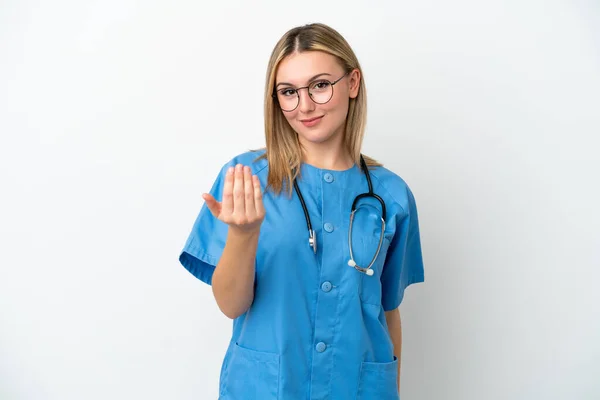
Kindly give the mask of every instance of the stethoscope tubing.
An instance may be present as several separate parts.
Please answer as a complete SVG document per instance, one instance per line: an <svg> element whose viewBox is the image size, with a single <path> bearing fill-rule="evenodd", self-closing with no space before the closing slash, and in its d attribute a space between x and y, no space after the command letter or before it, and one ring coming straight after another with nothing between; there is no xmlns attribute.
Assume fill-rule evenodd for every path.
<svg viewBox="0 0 600 400"><path fill-rule="evenodd" d="M360 155L361 168L366 175L369 191L356 196L352 204L349 227L348 234L348 243L350 255L350 259L347 264L359 271L371 277L374 273L372 267L376 260L380 252L384 236L386 215L386 208L384 200L379 196L373 192L371 178L365 161L362 155ZM382 208L381 224L381 232L377 249L373 258L367 267L362 267L356 264L354 257L352 246L352 229L355 213L357 209L357 204L359 200L367 197L372 197L379 201ZM313 252L317 254L317 245L316 234L312 226L309 214L303 197L296 181L294 178L293 184L302 206L306 221L309 234L309 245L313 248Z"/></svg>

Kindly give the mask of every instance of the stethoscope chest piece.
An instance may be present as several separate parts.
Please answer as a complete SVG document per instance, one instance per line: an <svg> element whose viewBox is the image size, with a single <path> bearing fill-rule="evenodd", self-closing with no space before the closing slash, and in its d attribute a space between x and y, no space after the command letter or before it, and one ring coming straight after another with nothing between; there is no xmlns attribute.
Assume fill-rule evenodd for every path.
<svg viewBox="0 0 600 400"><path fill-rule="evenodd" d="M309 244L313 249L315 255L317 252L317 240L315 232L312 228L309 232Z"/></svg>

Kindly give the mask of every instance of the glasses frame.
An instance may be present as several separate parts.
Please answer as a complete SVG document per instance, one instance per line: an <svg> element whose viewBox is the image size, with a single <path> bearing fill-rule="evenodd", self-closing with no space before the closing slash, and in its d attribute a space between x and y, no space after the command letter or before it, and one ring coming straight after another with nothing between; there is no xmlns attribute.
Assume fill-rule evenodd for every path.
<svg viewBox="0 0 600 400"><path fill-rule="evenodd" d="M272 96L275 100L279 106L282 111L287 112L291 112L297 109L300 103L300 89L306 89L310 99L316 104L326 104L333 98L334 92L334 85L340 81L352 71L348 71L342 76L336 80L332 82L327 79L317 79L311 82L307 86L296 88L292 88L296 91L297 101L297 106L290 110L286 110L282 108L278 98L277 93L283 90L288 90L291 88L287 87L282 89L276 90ZM314 100L308 88L315 82L319 82L320 81L324 81L328 82L331 86L331 96L326 102L320 103Z"/></svg>

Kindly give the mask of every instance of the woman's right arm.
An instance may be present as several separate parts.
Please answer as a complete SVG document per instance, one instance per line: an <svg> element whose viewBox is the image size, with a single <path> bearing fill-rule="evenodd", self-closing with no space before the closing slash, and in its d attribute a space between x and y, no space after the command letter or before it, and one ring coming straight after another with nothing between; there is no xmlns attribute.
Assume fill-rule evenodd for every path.
<svg viewBox="0 0 600 400"><path fill-rule="evenodd" d="M212 288L215 299L220 309L227 317L234 319L246 312L252 303L254 294L255 261L261 224L265 215L259 178L251 175L250 168L238 164L235 168L231 167L227 173L223 190L222 203L217 202L209 193L203 196L209 209L214 216L228 225L228 232L224 250L212 276Z"/></svg>
<svg viewBox="0 0 600 400"><path fill-rule="evenodd" d="M254 294L255 259L258 240L258 234L235 233L229 228L226 244L220 260L213 274L212 283L213 294L220 309L229 318L234 319L246 312L252 303Z"/></svg>

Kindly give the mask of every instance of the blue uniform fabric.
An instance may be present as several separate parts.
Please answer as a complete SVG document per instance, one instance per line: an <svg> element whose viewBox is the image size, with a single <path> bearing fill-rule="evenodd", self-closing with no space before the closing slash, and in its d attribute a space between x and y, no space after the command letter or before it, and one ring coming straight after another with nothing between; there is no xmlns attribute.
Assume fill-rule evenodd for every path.
<svg viewBox="0 0 600 400"><path fill-rule="evenodd" d="M386 202L387 218L384 239L380 253L373 266L374 276L368 276L349 266L348 228L352 202L357 195L369 191L366 177L357 164L345 171L324 170L302 163L298 184L304 198L318 242L317 255L309 245L307 225L300 201L295 191L290 199L285 191L277 196L268 190L263 196L266 215L261 228L255 265L255 293L253 303L247 312L234 320L231 341L225 354L220 374L219 395L221 400L353 399L368 400L390 400L399 398L397 387L397 364L384 313L399 306L408 285L425 281L417 211L413 193L401 178L384 167L370 169L373 190ZM182 265L197 278L208 284L225 246L228 226L212 216L205 204L201 209L179 259ZM375 199L360 202L364 205L356 214L352 235L354 258L360 266L367 266L377 249L380 232L380 205ZM226 169L239 163L250 166L253 174L257 174L264 190L267 181L268 165L265 159L255 162L262 150L238 155L224 165L211 190L211 194L221 202Z"/></svg>

